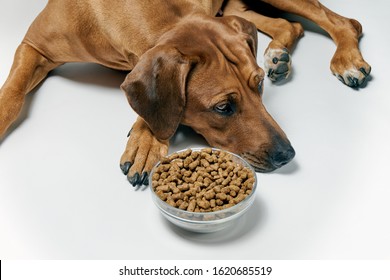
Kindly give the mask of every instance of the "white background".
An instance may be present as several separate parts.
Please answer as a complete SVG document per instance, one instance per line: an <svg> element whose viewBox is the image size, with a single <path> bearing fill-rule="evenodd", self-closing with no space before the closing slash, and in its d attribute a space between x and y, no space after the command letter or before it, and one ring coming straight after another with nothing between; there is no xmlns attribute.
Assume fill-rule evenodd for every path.
<svg viewBox="0 0 390 280"><path fill-rule="evenodd" d="M388 20L389 4L385 1L339 1L323 0L323 4L345 16L358 19L363 24L364 34L360 45L365 58L372 66L372 78L365 88L356 91L345 86L330 74L329 63L335 49L334 43L319 29L307 24L308 29L297 45L293 54L293 77L287 82L279 86L266 81L264 100L265 105L287 134L297 153L295 159L287 166L270 174L258 174L259 188L254 205L234 229L213 234L194 234L179 230L165 221L153 204L148 189L133 189L119 170L119 160L127 140L126 135L136 117L119 88L125 75L99 66L88 64L68 64L54 71L49 77L33 94L29 95L21 119L5 140L0 143L0 258L17 259L390 259L390 181L389 177L390 133L389 53ZM44 6L47 1L1 0L0 11L0 85L4 82L11 66L14 52L31 22ZM172 143L171 151L203 143L201 138L184 129ZM259 66L263 63L262 54L269 41L267 37L259 35Z"/></svg>

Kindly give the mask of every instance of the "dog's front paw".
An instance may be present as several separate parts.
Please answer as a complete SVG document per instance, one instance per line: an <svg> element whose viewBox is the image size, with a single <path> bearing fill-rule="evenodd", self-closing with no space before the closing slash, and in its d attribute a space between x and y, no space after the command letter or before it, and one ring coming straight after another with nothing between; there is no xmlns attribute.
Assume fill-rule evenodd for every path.
<svg viewBox="0 0 390 280"><path fill-rule="evenodd" d="M347 85L355 88L364 85L371 71L371 66L366 62L364 60L358 50L346 50L337 50L331 62L331 70L334 75L342 82Z"/></svg>
<svg viewBox="0 0 390 280"><path fill-rule="evenodd" d="M265 60L264 65L267 75L271 81L275 82L283 80L289 77L291 70L291 56L287 48L268 48L265 53L264 58Z"/></svg>
<svg viewBox="0 0 390 280"><path fill-rule="evenodd" d="M134 125L130 133L126 148L120 160L120 167L122 171L127 177L128 181L134 186L147 185L150 172L153 167L162 157L166 156L168 151L169 141L161 141L155 138L148 126L143 120L139 118Z"/></svg>

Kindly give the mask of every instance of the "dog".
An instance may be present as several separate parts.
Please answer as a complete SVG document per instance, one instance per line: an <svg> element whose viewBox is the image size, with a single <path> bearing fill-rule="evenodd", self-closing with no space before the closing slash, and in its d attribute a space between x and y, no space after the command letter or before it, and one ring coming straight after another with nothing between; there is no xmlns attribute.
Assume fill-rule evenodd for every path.
<svg viewBox="0 0 390 280"><path fill-rule="evenodd" d="M111 68L129 72L121 86L131 106L138 116L129 134L126 148L120 160L120 167L132 186L148 184L148 175L155 164L168 153L169 141L180 124L187 125L203 136L210 145L239 154L259 172L270 172L290 162L295 153L287 136L266 110L262 102L264 76L274 81L286 79L291 71L291 50L297 40L303 33L302 24L260 14L258 9L265 5L306 18L317 24L329 34L338 47L330 63L331 72L345 84L352 87L358 87L364 84L372 68L364 60L357 45L363 29L358 21L341 16L329 10L316 0L266 0L262 1L232 0L118 0L114 1L92 0L49 0L48 4L31 25L16 52L14 61L8 77L0 92L0 136L4 136L8 128L17 118L24 103L25 95L37 86L51 70L67 62L93 62ZM265 52L264 70L256 64L258 30L273 38Z"/></svg>

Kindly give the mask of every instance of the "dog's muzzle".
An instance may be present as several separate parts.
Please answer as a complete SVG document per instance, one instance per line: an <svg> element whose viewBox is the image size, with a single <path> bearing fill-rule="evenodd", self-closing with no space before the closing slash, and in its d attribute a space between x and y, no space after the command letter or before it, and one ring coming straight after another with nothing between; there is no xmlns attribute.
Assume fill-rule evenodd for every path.
<svg viewBox="0 0 390 280"><path fill-rule="evenodd" d="M282 145L278 145L272 149L260 150L255 153L245 152L240 155L248 162L248 163L252 165L257 172L270 172L283 166L290 162L295 156L295 151L292 146L288 143Z"/></svg>

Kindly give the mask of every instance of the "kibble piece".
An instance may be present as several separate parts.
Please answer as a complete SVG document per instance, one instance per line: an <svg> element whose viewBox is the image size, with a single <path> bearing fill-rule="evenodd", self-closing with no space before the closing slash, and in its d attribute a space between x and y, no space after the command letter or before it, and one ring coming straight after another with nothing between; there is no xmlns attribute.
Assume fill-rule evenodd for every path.
<svg viewBox="0 0 390 280"><path fill-rule="evenodd" d="M174 160L179 158L180 157L179 154L175 153L172 154L168 157L170 161L174 161Z"/></svg>
<svg viewBox="0 0 390 280"><path fill-rule="evenodd" d="M228 194L230 191L230 187L228 186L221 188L221 193Z"/></svg>
<svg viewBox="0 0 390 280"><path fill-rule="evenodd" d="M215 197L220 200L223 201L227 199L227 195L224 193L217 193Z"/></svg>
<svg viewBox="0 0 390 280"><path fill-rule="evenodd" d="M175 194L181 193L180 189L177 187L175 186L177 185L172 185L174 186L170 186L170 189L174 195Z"/></svg>
<svg viewBox="0 0 390 280"><path fill-rule="evenodd" d="M246 195L244 194L239 194L238 196L233 199L235 204L237 204L246 198Z"/></svg>
<svg viewBox="0 0 390 280"><path fill-rule="evenodd" d="M184 198L184 194L180 192L181 193L172 194L172 196L171 196L174 201L176 201L180 199L183 199Z"/></svg>
<svg viewBox="0 0 390 280"><path fill-rule="evenodd" d="M170 190L169 186L167 185L164 185L156 187L157 192L158 191L169 192Z"/></svg>
<svg viewBox="0 0 390 280"><path fill-rule="evenodd" d="M192 150L190 149L188 149L184 151L179 154L179 158L184 159L188 157L192 152Z"/></svg>
<svg viewBox="0 0 390 280"><path fill-rule="evenodd" d="M169 194L160 190L161 191L157 191L156 193L159 197L161 200L166 201L169 195Z"/></svg>
<svg viewBox="0 0 390 280"><path fill-rule="evenodd" d="M176 207L176 204L174 200L172 199L168 199L166 202L170 205L174 207Z"/></svg>
<svg viewBox="0 0 390 280"><path fill-rule="evenodd" d="M190 170L194 170L199 164L200 163L199 160L196 160L190 163L189 164L188 166Z"/></svg>
<svg viewBox="0 0 390 280"><path fill-rule="evenodd" d="M185 192L185 191L189 190L189 186L186 182L185 184L180 185L177 187L181 192Z"/></svg>
<svg viewBox="0 0 390 280"><path fill-rule="evenodd" d="M189 205L188 203L187 211L194 212L196 205L196 201L194 200L190 200Z"/></svg>
<svg viewBox="0 0 390 280"><path fill-rule="evenodd" d="M201 152L195 151L194 150L190 156L195 160L199 157L200 153Z"/></svg>
<svg viewBox="0 0 390 280"><path fill-rule="evenodd" d="M207 209L210 208L210 202L206 200L198 200L197 203L198 206L203 209Z"/></svg>
<svg viewBox="0 0 390 280"><path fill-rule="evenodd" d="M204 197L208 200L210 200L214 198L216 194L215 193L213 190L209 190L211 191L207 191L204 195Z"/></svg>
<svg viewBox="0 0 390 280"><path fill-rule="evenodd" d="M236 193L239 192L240 188L239 185L233 184L232 183L229 187L231 191L235 191Z"/></svg>
<svg viewBox="0 0 390 280"><path fill-rule="evenodd" d="M175 206L176 207L180 207L180 205L185 201L181 199L180 199L176 201Z"/></svg>
<svg viewBox="0 0 390 280"><path fill-rule="evenodd" d="M190 164L194 161L193 158L189 157L188 157L184 159L183 166L184 168L188 168Z"/></svg>
<svg viewBox="0 0 390 280"><path fill-rule="evenodd" d="M232 190L229 192L230 196L234 197L238 196L237 195L236 191Z"/></svg>
<svg viewBox="0 0 390 280"><path fill-rule="evenodd" d="M201 163L202 166L206 168L209 167L210 167L210 165L209 161L208 161L205 159L201 159L200 163Z"/></svg>
<svg viewBox="0 0 390 280"><path fill-rule="evenodd" d="M230 177L227 177L227 178L223 180L221 184L224 186L228 185L229 184L231 180Z"/></svg>
<svg viewBox="0 0 390 280"><path fill-rule="evenodd" d="M204 178L203 182L206 187L207 185L207 187L211 185L213 183L211 179L209 177L205 177L207 178Z"/></svg>
<svg viewBox="0 0 390 280"><path fill-rule="evenodd" d="M186 210L188 208L189 204L189 203L184 201L180 204L179 209Z"/></svg>
<svg viewBox="0 0 390 280"><path fill-rule="evenodd" d="M216 200L216 204L219 206L222 206L224 203L222 200L217 198Z"/></svg>
<svg viewBox="0 0 390 280"><path fill-rule="evenodd" d="M160 177L159 173L157 173L155 172L152 177L153 182L154 181L158 181Z"/></svg>

